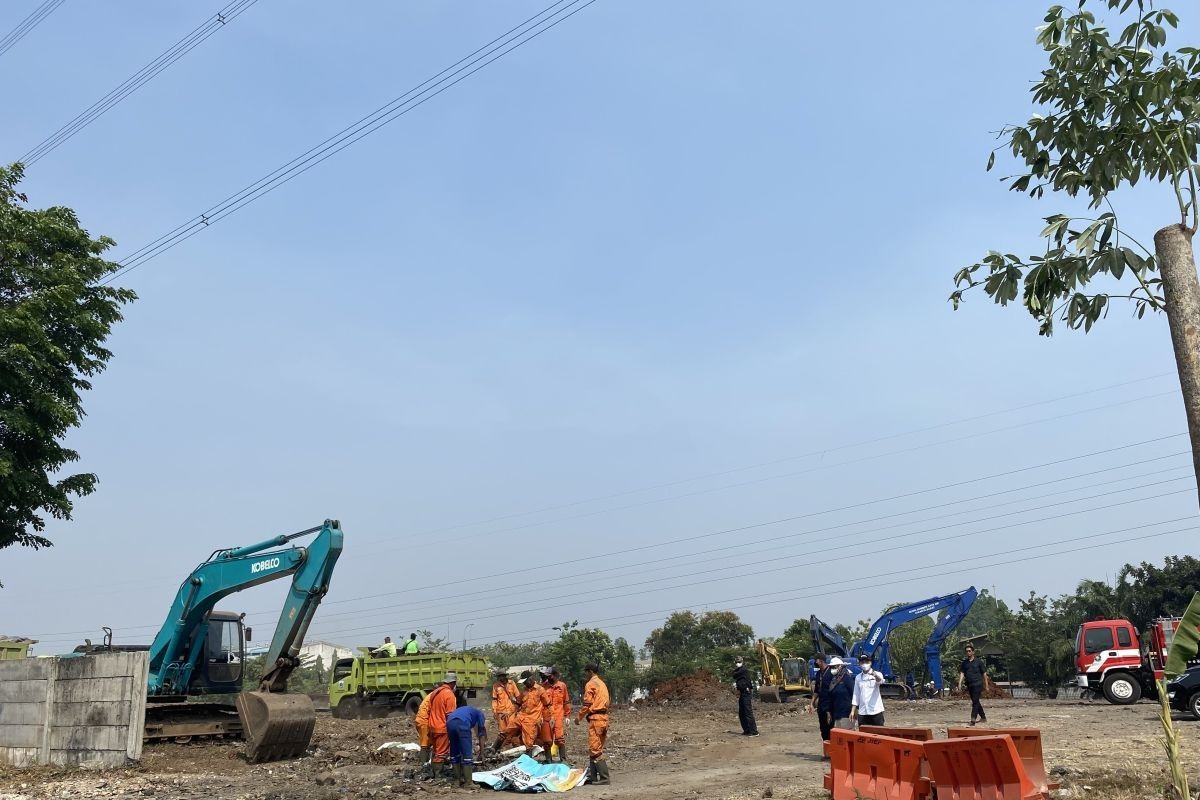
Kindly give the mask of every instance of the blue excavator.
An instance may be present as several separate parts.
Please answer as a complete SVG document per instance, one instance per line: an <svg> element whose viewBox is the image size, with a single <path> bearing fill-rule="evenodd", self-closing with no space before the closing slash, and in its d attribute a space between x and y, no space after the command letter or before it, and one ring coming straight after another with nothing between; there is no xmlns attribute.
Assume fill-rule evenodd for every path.
<svg viewBox="0 0 1200 800"><path fill-rule="evenodd" d="M881 687L884 697L901 698L911 696L912 688L894 681L888 637L895 628L938 612L938 620L924 647L927 673L937 695L944 689L941 665L941 649L947 638L963 621L977 597L977 591L973 586L959 592L901 605L887 611L872 625L864 639L853 644L850 649L849 660L854 664L861 655L870 656L875 669L884 674L888 682Z"/></svg>
<svg viewBox="0 0 1200 800"><path fill-rule="evenodd" d="M182 582L165 621L151 645L113 645L110 628L102 645L88 643L75 649L78 655L109 651L149 651L146 738L185 740L193 736L245 736L248 759L256 762L301 756L308 747L315 725L315 711L308 695L286 693L288 677L300 663L299 650L318 606L328 590L332 572L342 550L343 533L338 520L326 520L322 525L288 535L280 535L248 546L216 550ZM215 605L230 594L290 575L292 582L264 662L264 670L256 691L243 692L245 645L253 633L244 623L245 614L217 611ZM236 694L236 716L227 704L187 702L197 697ZM289 546L290 541L316 533L308 546Z"/></svg>

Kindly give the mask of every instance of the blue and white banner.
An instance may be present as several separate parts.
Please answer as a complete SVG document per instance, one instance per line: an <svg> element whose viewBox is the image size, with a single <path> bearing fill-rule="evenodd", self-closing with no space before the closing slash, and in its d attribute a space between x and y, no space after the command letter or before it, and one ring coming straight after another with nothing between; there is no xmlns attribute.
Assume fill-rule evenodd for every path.
<svg viewBox="0 0 1200 800"><path fill-rule="evenodd" d="M498 790L509 789L524 792L564 792L583 784L587 778L587 769L574 768L562 763L541 764L527 755L521 755L518 759L502 767L489 771L472 773L472 780Z"/></svg>

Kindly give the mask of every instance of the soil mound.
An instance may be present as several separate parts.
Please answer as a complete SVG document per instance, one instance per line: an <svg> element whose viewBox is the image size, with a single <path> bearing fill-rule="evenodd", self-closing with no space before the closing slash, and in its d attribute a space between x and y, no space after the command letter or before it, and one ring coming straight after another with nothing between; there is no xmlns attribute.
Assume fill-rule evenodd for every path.
<svg viewBox="0 0 1200 800"><path fill-rule="evenodd" d="M666 681L656 686L647 699L651 704L670 703L701 704L726 699L735 692L730 685L719 680L706 670L699 670L693 673Z"/></svg>

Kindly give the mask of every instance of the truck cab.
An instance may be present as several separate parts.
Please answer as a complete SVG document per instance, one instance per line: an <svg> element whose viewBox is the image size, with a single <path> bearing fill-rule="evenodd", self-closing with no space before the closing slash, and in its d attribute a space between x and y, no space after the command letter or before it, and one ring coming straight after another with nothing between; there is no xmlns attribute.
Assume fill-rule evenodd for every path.
<svg viewBox="0 0 1200 800"><path fill-rule="evenodd" d="M1075 642L1076 683L1083 690L1097 696L1102 696L1111 703L1123 705L1135 703L1143 697L1157 699L1157 680L1163 678L1166 658L1180 618L1161 618L1155 620L1140 639L1130 621L1101 619L1086 621L1079 628Z"/></svg>

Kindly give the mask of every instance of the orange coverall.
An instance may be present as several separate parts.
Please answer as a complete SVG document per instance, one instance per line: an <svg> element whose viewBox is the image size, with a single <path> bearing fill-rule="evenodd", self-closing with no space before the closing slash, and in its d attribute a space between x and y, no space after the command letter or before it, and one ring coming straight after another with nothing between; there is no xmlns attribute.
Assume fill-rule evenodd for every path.
<svg viewBox="0 0 1200 800"><path fill-rule="evenodd" d="M447 728L447 716L458 708L454 690L449 684L442 684L430 694L429 727L432 737L434 751L432 760L435 764L445 762L449 755L449 738Z"/></svg>
<svg viewBox="0 0 1200 800"><path fill-rule="evenodd" d="M606 685L598 675L593 675L587 682L583 691L582 704L578 717L579 721L586 717L588 724L589 758L594 761L603 759L608 727L609 693Z"/></svg>
<svg viewBox="0 0 1200 800"><path fill-rule="evenodd" d="M492 689L492 709L495 717L498 730L504 744L512 746L520 741L520 731L516 717L516 701L519 696L519 691L514 681L508 680L506 686L495 682Z"/></svg>
<svg viewBox="0 0 1200 800"><path fill-rule="evenodd" d="M550 702L550 714L551 736L553 741L561 746L565 744L565 733L564 720L570 717L572 710L569 692L564 682L560 679L551 684L547 683L543 684L543 689L547 692Z"/></svg>
<svg viewBox="0 0 1200 800"><path fill-rule="evenodd" d="M538 741L540 731L546 711L547 701L546 693L541 686L535 684L530 688L526 689L520 696L520 703L516 718L520 730L522 744L528 748L533 747Z"/></svg>
<svg viewBox="0 0 1200 800"><path fill-rule="evenodd" d="M432 693L425 695L422 701L415 717L414 722L418 735L418 741L421 748L428 748L432 746L432 741L429 728L429 713L432 696Z"/></svg>

